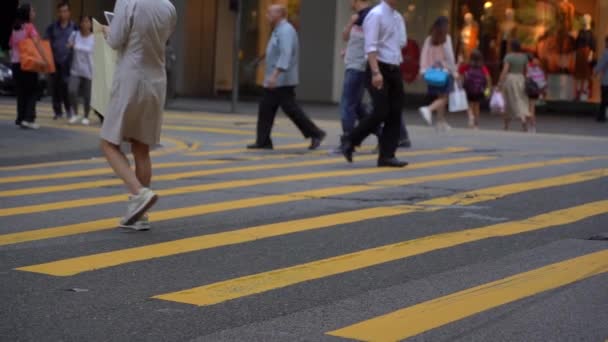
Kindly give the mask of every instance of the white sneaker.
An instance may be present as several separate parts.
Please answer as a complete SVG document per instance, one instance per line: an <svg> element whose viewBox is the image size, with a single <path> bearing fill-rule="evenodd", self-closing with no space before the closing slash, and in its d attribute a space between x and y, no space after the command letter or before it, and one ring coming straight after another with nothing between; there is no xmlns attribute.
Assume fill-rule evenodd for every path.
<svg viewBox="0 0 608 342"><path fill-rule="evenodd" d="M90 120L86 118L85 118L83 119L82 119L81 123L83 124L81 125L88 126L90 125Z"/></svg>
<svg viewBox="0 0 608 342"><path fill-rule="evenodd" d="M130 196L127 206L127 213L124 218L120 221L120 225L128 226L132 225L140 219L158 200L158 196L154 192L147 188L142 188L137 196Z"/></svg>
<svg viewBox="0 0 608 342"><path fill-rule="evenodd" d="M133 224L132 225L120 224L120 228L136 231L146 231L151 229L151 224L150 224L148 215L144 214L140 219Z"/></svg>
<svg viewBox="0 0 608 342"><path fill-rule="evenodd" d="M422 107L418 109L422 117L429 126L432 125L433 121L432 120L432 114L428 107Z"/></svg>
<svg viewBox="0 0 608 342"><path fill-rule="evenodd" d="M83 120L83 117L79 115L76 115L71 117L68 122L70 124L74 124L78 123Z"/></svg>
<svg viewBox="0 0 608 342"><path fill-rule="evenodd" d="M37 124L32 122L23 121L21 124L22 127L35 130L37 130L41 127Z"/></svg>

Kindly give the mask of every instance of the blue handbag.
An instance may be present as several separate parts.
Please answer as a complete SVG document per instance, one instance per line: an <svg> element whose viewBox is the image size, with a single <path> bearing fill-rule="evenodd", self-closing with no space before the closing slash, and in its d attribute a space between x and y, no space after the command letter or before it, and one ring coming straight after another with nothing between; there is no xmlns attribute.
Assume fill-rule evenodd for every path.
<svg viewBox="0 0 608 342"><path fill-rule="evenodd" d="M441 69L435 68L430 68L425 72L424 77L425 82L430 86L435 87L444 87L448 84L449 76L448 72Z"/></svg>

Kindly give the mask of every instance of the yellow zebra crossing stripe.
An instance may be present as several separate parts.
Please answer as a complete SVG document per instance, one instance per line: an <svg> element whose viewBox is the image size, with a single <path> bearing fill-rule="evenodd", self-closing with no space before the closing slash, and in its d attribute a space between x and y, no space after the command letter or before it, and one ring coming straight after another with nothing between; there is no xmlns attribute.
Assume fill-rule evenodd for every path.
<svg viewBox="0 0 608 342"><path fill-rule="evenodd" d="M355 169L319 172L313 173L309 172L301 174L238 180L232 180L228 181L158 190L157 193L162 196L169 196L193 193L199 193L217 190L233 189L267 184L282 183L307 180L338 177L350 177L360 175L367 175L402 171L402 170L391 168L375 168ZM125 200L125 195L114 195L110 196L77 199L79 200L59 201L49 203L34 205L0 209L0 217L70 209L74 208L97 205L121 202ZM467 158L451 159L441 160L416 164L425 168L431 167L487 161L493 159L492 157L469 157Z"/></svg>
<svg viewBox="0 0 608 342"><path fill-rule="evenodd" d="M608 213L608 201L600 201L568 209L551 212L520 221L503 223L480 228L435 235L388 245L307 263L285 268L224 281L181 291L155 296L154 298L170 301L201 306L208 306L239 298L282 288L304 282L362 269L386 263L437 250L494 237L501 237L523 233L576 222L594 216Z"/></svg>
<svg viewBox="0 0 608 342"><path fill-rule="evenodd" d="M593 180L606 176L605 170L594 170L534 181L486 188L451 196L430 200L411 206L391 206L371 208L350 211L253 227L232 231L177 240L145 246L67 259L36 265L18 268L18 270L57 276L70 276L85 272L146 260L248 242L301 232L328 228L350 223L360 222L373 219L402 215L414 212L430 212L454 205L471 205L523 192L542 189L557 186L568 185Z"/></svg>
<svg viewBox="0 0 608 342"><path fill-rule="evenodd" d="M425 302L366 321L328 333L329 335L363 341L396 341L415 336L422 333L471 316L481 312L544 292L555 289L608 272L608 249L547 266L458 292Z"/></svg>
<svg viewBox="0 0 608 342"><path fill-rule="evenodd" d="M362 192L376 190L384 187L373 183L369 185L343 186L276 195L221 202L155 212L149 214L152 221L164 221L240 209L287 203ZM44 239L54 238L115 228L118 218L111 218L88 222L56 227L39 229L22 232L0 235L0 246ZM476 173L467 171L454 173L411 178L403 180L403 185L440 180L471 177ZM424 169L448 164L448 161L434 161L432 162L415 164L406 170ZM449 160L450 164L471 163L472 158ZM493 173L490 169L485 169L486 172ZM497 169L504 170L507 168L503 167ZM489 157L473 157L477 158L491 158ZM479 170L476 174L482 174ZM515 168L510 166L509 170Z"/></svg>
<svg viewBox="0 0 608 342"><path fill-rule="evenodd" d="M154 182L163 181L167 181L222 174L226 174L247 172L294 168L309 166L317 166L344 163L344 158L326 158L326 159L270 164L262 164L216 169L192 171L168 174L158 175L154 177ZM121 185L122 181L118 179L106 179L84 182L17 189L0 191L0 197L10 197L77 190L102 187L106 186ZM456 153L468 151L464 148L448 148L437 150L425 150L405 152L398 154L401 156L410 156L433 155ZM377 158L376 156L362 156L358 160L373 160ZM260 158L271 158L276 157L283 158L284 156L269 155Z"/></svg>

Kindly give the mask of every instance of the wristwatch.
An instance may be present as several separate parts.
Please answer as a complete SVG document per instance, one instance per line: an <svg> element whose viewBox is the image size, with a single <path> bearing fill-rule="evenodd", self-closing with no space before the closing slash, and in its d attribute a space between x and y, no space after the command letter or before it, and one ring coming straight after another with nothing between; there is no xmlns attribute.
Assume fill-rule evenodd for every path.
<svg viewBox="0 0 608 342"><path fill-rule="evenodd" d="M379 72L381 71L372 71L372 75L375 76L382 74Z"/></svg>

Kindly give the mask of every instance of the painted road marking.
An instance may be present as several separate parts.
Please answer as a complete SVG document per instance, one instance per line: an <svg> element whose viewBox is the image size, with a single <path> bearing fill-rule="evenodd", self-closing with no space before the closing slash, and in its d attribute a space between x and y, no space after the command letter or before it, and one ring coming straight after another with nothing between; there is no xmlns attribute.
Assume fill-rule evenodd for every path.
<svg viewBox="0 0 608 342"><path fill-rule="evenodd" d="M568 185L593 180L606 176L605 169L589 171L533 181L506 185L476 190L456 195L439 198L408 206L392 206L371 208L349 211L309 218L264 225L208 235L200 236L133 248L67 259L19 268L18 270L57 276L71 276L77 274L130 263L225 246L249 242L307 231L336 227L341 225L375 219L403 215L415 212L431 212L455 205L470 205L524 192L558 186ZM462 199L467 199L466 203L462 204Z"/></svg>
<svg viewBox="0 0 608 342"><path fill-rule="evenodd" d="M259 185L280 183L338 177L349 177L361 175L367 175L394 172L402 172L403 170L392 168L375 168L354 169L318 172L308 172L300 174L227 181L165 189L155 191L161 196L171 196L192 193L201 193L210 191L249 187ZM59 201L48 203L33 205L0 209L0 217L46 212L89 206L121 202L125 200L125 195L113 195L109 196L86 198L82 198L77 200ZM469 158L448 159L416 164L425 168L478 162L491 160L496 158L490 157L467 157Z"/></svg>
<svg viewBox="0 0 608 342"><path fill-rule="evenodd" d="M604 250L519 274L431 300L366 321L328 333L329 335L363 341L396 341L415 336L422 333L494 308L548 291L569 285L608 272L608 250Z"/></svg>
<svg viewBox="0 0 608 342"><path fill-rule="evenodd" d="M350 194L381 189L384 187L373 183L369 185L341 186L277 195L273 195L207 204L190 207L155 212L150 214L150 218L154 221L164 221L174 219L198 216L226 211L278 204ZM116 227L117 218L106 219L63 226L33 230L22 232L0 235L0 246L38 240L111 229ZM460 178L465 178L475 173L471 171L410 178L403 180L404 184L412 184L437 180ZM414 165L406 170L422 169L445 165L447 161L435 161L427 163L421 163ZM450 160L451 164L470 163L469 158L457 160ZM490 170L485 168L486 172L495 173ZM505 166L497 169L505 170Z"/></svg>
<svg viewBox="0 0 608 342"><path fill-rule="evenodd" d="M199 287L157 296L153 298L201 306L213 305L231 300L278 289L308 281L319 279L403 259L437 250L456 246L493 237L501 237L523 233L571 223L608 212L608 201L600 201L562 210L555 211L519 221L509 222L478 228L429 236L418 239L406 241L298 265L228 280Z"/></svg>
<svg viewBox="0 0 608 342"><path fill-rule="evenodd" d="M328 159L313 160L297 162L240 166L227 168L192 171L168 174L158 175L154 177L154 182L176 180L222 174L272 170L302 167L307 166L317 166L344 163L344 158L326 158ZM121 185L122 181L118 179L106 179L84 182L46 186L0 191L0 197L9 197L22 196L46 193L69 191L102 187L107 186ZM468 150L464 148L449 148L437 150L426 150L405 152L398 154L401 156L410 156L433 155L463 152ZM275 158L283 159L284 155L271 155L267 156L262 156L260 160ZM358 160L374 160L377 156L362 156Z"/></svg>

